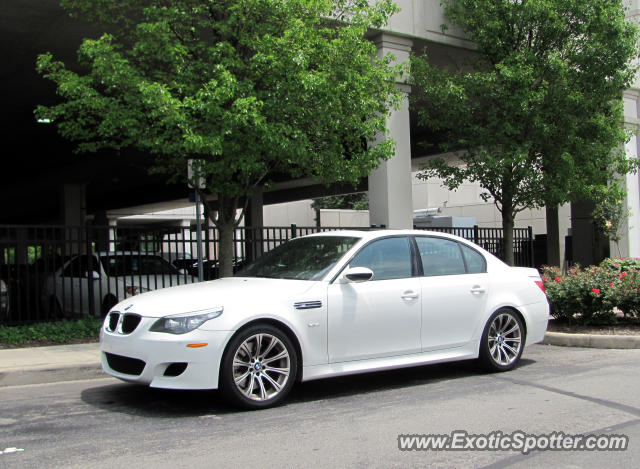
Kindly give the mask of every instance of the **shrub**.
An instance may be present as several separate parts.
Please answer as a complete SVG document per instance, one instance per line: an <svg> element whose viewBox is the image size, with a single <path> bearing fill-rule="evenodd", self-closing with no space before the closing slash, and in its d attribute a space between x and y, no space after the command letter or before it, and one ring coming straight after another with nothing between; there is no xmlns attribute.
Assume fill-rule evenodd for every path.
<svg viewBox="0 0 640 469"><path fill-rule="evenodd" d="M22 345L32 343L67 343L75 340L82 339L98 338L102 320L97 318L88 317L82 319L51 322L37 323L25 325L11 326L6 326L0 325L0 344L9 345Z"/></svg>
<svg viewBox="0 0 640 469"><path fill-rule="evenodd" d="M592 323L609 323L615 320L615 308L619 310L626 316L640 316L640 261L636 259L607 259L597 266L590 266L583 269L578 266L570 268L566 275L562 275L559 269L554 267L543 267L543 277L552 315L556 318L565 320L569 322Z"/></svg>

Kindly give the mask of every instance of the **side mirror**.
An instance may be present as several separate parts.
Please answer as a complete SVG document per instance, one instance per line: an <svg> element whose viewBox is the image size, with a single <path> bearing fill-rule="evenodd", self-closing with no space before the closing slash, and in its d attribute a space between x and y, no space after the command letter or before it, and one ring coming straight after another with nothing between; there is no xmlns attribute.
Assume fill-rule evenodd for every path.
<svg viewBox="0 0 640 469"><path fill-rule="evenodd" d="M359 283L369 281L374 276L374 272L370 269L365 267L354 267L346 270L342 277L344 283L350 283L348 282Z"/></svg>

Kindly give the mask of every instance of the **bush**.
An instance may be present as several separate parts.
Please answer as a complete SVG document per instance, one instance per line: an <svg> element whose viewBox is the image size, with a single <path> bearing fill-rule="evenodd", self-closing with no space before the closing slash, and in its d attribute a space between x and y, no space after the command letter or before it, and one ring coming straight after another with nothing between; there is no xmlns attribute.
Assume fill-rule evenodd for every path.
<svg viewBox="0 0 640 469"><path fill-rule="evenodd" d="M550 306L551 313L555 318L578 323L610 323L615 321L615 309L619 310L626 316L640 316L640 261L636 259L607 259L597 266L590 266L583 269L578 266L570 268L566 275L561 275L560 270L554 267L543 267L543 278Z"/></svg>
<svg viewBox="0 0 640 469"><path fill-rule="evenodd" d="M31 343L68 343L76 340L87 339L97 339L102 323L101 319L90 317L74 320L68 320L53 322L36 323L27 325L11 326L4 326L0 325L0 344L5 345L23 345Z"/></svg>

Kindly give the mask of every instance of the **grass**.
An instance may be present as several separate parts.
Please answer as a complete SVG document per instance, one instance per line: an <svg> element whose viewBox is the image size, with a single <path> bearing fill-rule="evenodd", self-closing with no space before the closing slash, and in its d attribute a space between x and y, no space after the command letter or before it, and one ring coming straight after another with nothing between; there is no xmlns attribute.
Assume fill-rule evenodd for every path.
<svg viewBox="0 0 640 469"><path fill-rule="evenodd" d="M80 318L82 319L36 323L25 325L10 326L0 325L0 347L5 346L40 345L50 345L70 343L85 341L97 340L102 323L102 319L92 317Z"/></svg>

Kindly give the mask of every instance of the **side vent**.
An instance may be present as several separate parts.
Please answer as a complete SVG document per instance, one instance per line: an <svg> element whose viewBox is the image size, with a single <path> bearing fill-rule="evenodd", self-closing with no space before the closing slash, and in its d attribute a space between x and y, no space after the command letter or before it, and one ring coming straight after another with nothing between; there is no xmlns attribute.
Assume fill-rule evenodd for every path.
<svg viewBox="0 0 640 469"><path fill-rule="evenodd" d="M299 310L312 309L320 308L322 307L322 303L319 299L314 301L308 301L298 302L294 303L294 308Z"/></svg>

